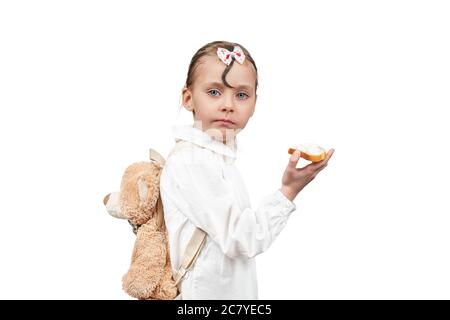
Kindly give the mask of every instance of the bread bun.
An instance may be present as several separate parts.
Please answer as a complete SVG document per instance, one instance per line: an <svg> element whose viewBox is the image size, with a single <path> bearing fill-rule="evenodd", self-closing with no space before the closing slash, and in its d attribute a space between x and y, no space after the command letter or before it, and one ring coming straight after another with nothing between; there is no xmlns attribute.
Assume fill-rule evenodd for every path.
<svg viewBox="0 0 450 320"><path fill-rule="evenodd" d="M323 160L326 156L326 150L319 146L314 144L302 144L300 145L299 145L294 148L289 148L288 153L292 154L297 150L301 151L300 152L300 157L304 158L306 160L314 162L318 162Z"/></svg>

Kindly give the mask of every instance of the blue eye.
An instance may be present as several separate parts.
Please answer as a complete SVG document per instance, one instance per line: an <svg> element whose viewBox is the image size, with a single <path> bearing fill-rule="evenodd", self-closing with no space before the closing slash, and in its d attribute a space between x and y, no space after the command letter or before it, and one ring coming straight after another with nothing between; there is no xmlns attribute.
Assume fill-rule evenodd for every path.
<svg viewBox="0 0 450 320"><path fill-rule="evenodd" d="M209 89L208 94L212 92L220 92L218 90L214 89L211 90L210 91ZM215 96L217 95L213 95L211 96Z"/></svg>
<svg viewBox="0 0 450 320"><path fill-rule="evenodd" d="M240 92L238 95L242 94L248 98L249 96L249 95L243 92ZM242 98L242 100L243 100L243 99Z"/></svg>
<svg viewBox="0 0 450 320"><path fill-rule="evenodd" d="M214 96L215 97L219 95L220 95L220 94L219 90L215 89L212 89L208 91L208 93L210 96ZM241 93L238 93L238 97L241 101L242 100L249 98L249 95L243 92L239 92ZM218 94L213 94L216 93Z"/></svg>

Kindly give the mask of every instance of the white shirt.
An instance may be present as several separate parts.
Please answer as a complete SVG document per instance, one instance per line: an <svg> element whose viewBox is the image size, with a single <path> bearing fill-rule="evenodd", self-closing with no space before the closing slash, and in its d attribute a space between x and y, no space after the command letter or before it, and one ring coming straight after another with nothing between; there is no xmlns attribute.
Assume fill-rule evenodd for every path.
<svg viewBox="0 0 450 320"><path fill-rule="evenodd" d="M212 138L205 132L190 125L177 125L172 128L175 141L183 140L191 142L168 156L160 177L161 198L163 203L165 221L168 232L172 272L178 270L186 247L196 227L198 227L207 233L206 241L193 267L185 276L181 284L181 299L258 299L258 294L255 256L267 250L276 237L285 226L290 215L296 208L295 204L287 198L278 190L262 199L257 209L251 208L246 187L234 163L236 158L236 149Z"/></svg>

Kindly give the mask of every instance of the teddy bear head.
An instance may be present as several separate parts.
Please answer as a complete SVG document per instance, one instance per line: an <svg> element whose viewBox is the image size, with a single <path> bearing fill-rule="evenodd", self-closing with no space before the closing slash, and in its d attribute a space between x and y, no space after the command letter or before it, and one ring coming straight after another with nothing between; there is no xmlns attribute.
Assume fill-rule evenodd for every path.
<svg viewBox="0 0 450 320"><path fill-rule="evenodd" d="M115 192L110 194L105 197L104 202L109 213L116 218L126 219L134 226L139 226L152 219L156 219L159 226L163 223L162 206L159 185L161 173L165 162L164 158L154 150L150 148L150 156L151 162L136 162L127 167L122 176L120 192Z"/></svg>

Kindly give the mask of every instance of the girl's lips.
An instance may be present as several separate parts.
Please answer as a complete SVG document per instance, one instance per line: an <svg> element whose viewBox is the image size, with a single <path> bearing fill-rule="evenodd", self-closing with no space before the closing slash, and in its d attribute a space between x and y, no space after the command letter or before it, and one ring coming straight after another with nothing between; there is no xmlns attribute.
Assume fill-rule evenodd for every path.
<svg viewBox="0 0 450 320"><path fill-rule="evenodd" d="M216 120L215 122L222 126L230 127L234 126L234 123L227 121L220 120Z"/></svg>

